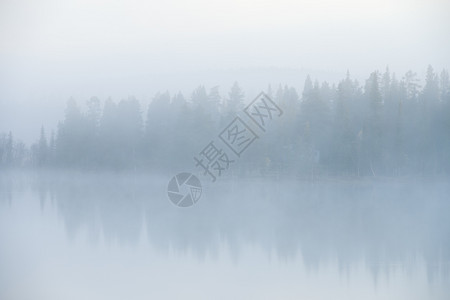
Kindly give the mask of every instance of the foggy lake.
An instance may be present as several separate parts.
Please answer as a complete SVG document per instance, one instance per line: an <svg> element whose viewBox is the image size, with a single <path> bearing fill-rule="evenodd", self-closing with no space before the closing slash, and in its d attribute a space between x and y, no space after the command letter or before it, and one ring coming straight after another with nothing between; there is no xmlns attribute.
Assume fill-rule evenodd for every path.
<svg viewBox="0 0 450 300"><path fill-rule="evenodd" d="M450 0L162 0L0 0L0 300L235 300L287 300L450 300Z"/></svg>
<svg viewBox="0 0 450 300"><path fill-rule="evenodd" d="M450 221L448 217L450 188L448 180L419 178L415 179L301 180L294 178L225 178L213 184L205 184L202 197L194 207L178 208L167 199L167 182L171 176L128 173L28 172L0 173L0 299L182 299L447 299L450 292Z"/></svg>

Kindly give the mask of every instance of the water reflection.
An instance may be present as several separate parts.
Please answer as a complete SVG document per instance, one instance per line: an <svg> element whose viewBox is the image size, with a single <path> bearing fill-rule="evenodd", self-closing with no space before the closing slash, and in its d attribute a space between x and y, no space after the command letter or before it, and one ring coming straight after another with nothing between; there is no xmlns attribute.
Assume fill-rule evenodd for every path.
<svg viewBox="0 0 450 300"><path fill-rule="evenodd" d="M45 219L46 211L55 211L64 226L67 237L72 241L84 230L92 247L102 243L134 248L140 243L144 234L148 243L162 255L192 253L200 262L206 258L219 259L222 248L226 248L236 265L242 262L242 254L249 246L258 248L268 260L277 260L287 263L301 259L306 269L311 271L319 269L325 262L336 265L342 275L347 273L363 261L376 284L380 276L390 277L390 273L398 271L412 273L422 260L425 264L428 281L449 282L450 260L450 200L450 184L443 180L374 180L303 182L290 179L273 180L261 179L224 180L205 187L204 194L196 206L186 209L174 207L166 198L165 189L167 176L122 175L118 174L33 173L1 176L0 185L0 208L5 214L18 198L28 197L34 202L38 201L41 213Z"/></svg>

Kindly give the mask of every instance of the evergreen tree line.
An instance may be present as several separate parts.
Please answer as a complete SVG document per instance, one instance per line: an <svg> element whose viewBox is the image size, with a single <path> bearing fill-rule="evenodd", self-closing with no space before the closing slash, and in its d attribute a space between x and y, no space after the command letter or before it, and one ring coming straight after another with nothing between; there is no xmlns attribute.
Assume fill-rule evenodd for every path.
<svg viewBox="0 0 450 300"><path fill-rule="evenodd" d="M363 86L348 75L336 85L314 82L307 76L301 95L294 87L280 86L274 91L270 85L266 92L283 110L284 114L274 122L269 132L258 139L245 156L229 167L239 172L256 172L262 174L294 174L302 176L400 176L416 174L423 175L450 175L450 83L448 71L444 70L438 74L429 65L424 85L420 86L417 74L409 70L400 80L387 69L384 73L372 72ZM24 143L14 140L12 133L0 135L0 168L20 167L137 170L181 170L194 167L193 158L243 109L245 94L236 82L224 98L220 94L217 86L207 91L203 85L196 88L188 99L182 94L157 93L144 113L137 98L131 97L117 103L108 98L103 104L96 96L87 101L83 111L73 98L68 101L64 119L59 124L57 130L48 135L42 127L39 140L28 148Z"/></svg>

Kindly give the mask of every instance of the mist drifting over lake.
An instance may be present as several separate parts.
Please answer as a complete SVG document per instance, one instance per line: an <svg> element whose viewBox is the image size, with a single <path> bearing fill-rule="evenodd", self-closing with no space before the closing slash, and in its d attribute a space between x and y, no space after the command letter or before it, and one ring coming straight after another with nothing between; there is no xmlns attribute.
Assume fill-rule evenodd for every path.
<svg viewBox="0 0 450 300"><path fill-rule="evenodd" d="M0 3L0 300L143 299L450 299L450 41L450 4L443 0L357 1L351 0L329 1L138 1L7 0Z"/></svg>

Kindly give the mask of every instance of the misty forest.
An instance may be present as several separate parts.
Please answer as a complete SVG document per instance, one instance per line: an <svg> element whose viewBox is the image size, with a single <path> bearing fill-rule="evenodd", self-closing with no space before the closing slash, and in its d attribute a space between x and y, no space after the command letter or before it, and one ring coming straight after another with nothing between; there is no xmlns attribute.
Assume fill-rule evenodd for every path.
<svg viewBox="0 0 450 300"><path fill-rule="evenodd" d="M363 84L351 78L349 72L337 85L306 78L302 91L288 86L268 87L265 93L282 108L284 114L275 125L276 129L263 136L252 149L250 154L233 166L234 171L244 174L251 172L263 175L267 173L305 177L338 176L350 177L373 176L450 175L450 83L448 70L437 72L429 65L423 85L415 72L409 71L400 78L387 69L382 73L373 71ZM93 97L87 100L69 98L65 112L56 129L40 128L40 135L34 144L27 146L11 132L0 134L0 165L1 169L14 168L61 168L91 170L120 170L161 171L193 166L192 157L201 150L207 139L213 139L244 107L251 99L247 99L244 89L236 81L228 92L221 94L219 87L207 88L199 86L189 95L162 92L155 95L148 108L141 107L139 99L132 97L118 101Z"/></svg>

